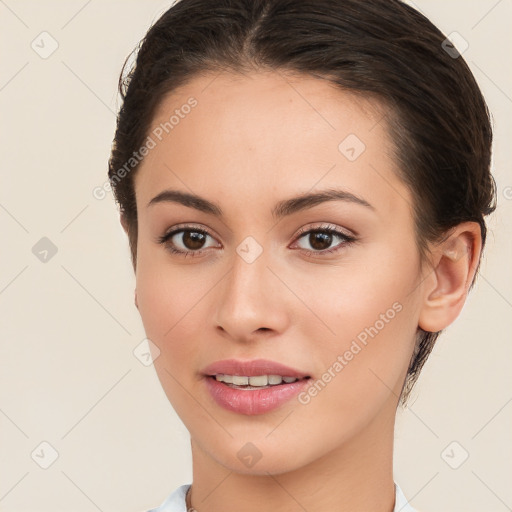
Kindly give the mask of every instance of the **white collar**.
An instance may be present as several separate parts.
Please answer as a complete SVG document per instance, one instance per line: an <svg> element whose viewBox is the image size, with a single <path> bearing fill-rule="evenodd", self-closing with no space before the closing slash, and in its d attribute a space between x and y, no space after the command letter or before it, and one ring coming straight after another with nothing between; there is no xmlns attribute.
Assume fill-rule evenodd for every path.
<svg viewBox="0 0 512 512"><path fill-rule="evenodd" d="M146 511L149 512L187 512L185 497L188 490L191 484L184 484L173 491L159 507ZM416 512L408 502L400 487L395 482L395 506L393 512Z"/></svg>

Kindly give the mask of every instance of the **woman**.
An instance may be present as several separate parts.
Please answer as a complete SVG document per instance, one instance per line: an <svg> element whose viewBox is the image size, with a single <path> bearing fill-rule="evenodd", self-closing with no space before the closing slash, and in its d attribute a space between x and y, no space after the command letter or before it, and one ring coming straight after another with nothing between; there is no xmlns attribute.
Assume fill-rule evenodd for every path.
<svg viewBox="0 0 512 512"><path fill-rule="evenodd" d="M486 104L469 69L452 43L422 15L399 0L181 0L160 17L143 40L134 68L119 82L122 100L108 174L120 208L122 224L128 236L136 279L136 301L150 344L158 377L170 402L191 434L193 484L180 486L154 512L236 510L409 512L413 510L393 478L393 433L396 409L405 402L440 332L458 317L477 272L486 236L485 216L495 209L495 185L489 171L492 134Z"/></svg>

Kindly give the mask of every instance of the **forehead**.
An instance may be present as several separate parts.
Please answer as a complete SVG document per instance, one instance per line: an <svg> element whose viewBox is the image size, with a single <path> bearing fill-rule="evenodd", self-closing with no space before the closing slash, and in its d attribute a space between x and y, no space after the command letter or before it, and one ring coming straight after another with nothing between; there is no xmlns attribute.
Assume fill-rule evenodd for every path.
<svg viewBox="0 0 512 512"><path fill-rule="evenodd" d="M262 71L243 75L224 72L216 74L210 73L197 76L183 86L164 97L160 104L153 121L155 127L168 121L173 111L181 111L193 97L198 103L189 114L194 119L186 124L202 125L206 128L213 128L211 136L220 136L224 133L237 132L239 140L247 136L255 143L260 139L264 140L266 135L273 138L278 133L287 138L300 142L310 134L324 132L328 143L349 127L363 137L385 117L385 108L376 99L354 91L342 90L326 79L275 71ZM177 125L173 128L174 136L185 130ZM377 130L376 135L385 135L382 130Z"/></svg>
<svg viewBox="0 0 512 512"><path fill-rule="evenodd" d="M359 193L362 189L377 202L386 203L390 209L400 197L408 196L408 191L396 175L392 143L386 130L385 109L374 99L340 89L327 80L278 72L260 72L244 75L225 73L200 75L163 98L147 134L157 143L144 159L136 177L137 196L147 203L165 185L191 188L196 193L207 196L214 192L216 197L226 194L226 198L233 201L232 193L235 188L242 196L249 191L266 195L271 192L281 196L304 191L316 186L345 186L347 190Z"/></svg>

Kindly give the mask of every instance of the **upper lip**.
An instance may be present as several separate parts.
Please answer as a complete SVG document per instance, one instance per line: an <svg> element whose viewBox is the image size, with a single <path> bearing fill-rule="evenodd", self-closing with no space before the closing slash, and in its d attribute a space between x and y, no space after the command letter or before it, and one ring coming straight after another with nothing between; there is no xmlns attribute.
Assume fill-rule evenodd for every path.
<svg viewBox="0 0 512 512"><path fill-rule="evenodd" d="M215 362L203 368L202 373L206 375L211 376L218 374L223 374L244 376L273 375L278 375L284 377L289 377L304 378L310 376L301 371L274 361L262 359L257 359L245 361L233 359L229 359Z"/></svg>

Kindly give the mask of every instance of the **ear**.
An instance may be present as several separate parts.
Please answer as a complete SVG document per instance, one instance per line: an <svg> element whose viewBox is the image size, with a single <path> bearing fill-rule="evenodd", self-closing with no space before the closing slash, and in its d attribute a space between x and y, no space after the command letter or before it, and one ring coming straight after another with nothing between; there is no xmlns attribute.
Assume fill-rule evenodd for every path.
<svg viewBox="0 0 512 512"><path fill-rule="evenodd" d="M449 236L431 250L431 257L432 266L429 270L429 274L423 282L424 291L418 326L425 331L434 332L441 331L453 322L461 312L479 263L482 245L480 224L473 222L466 222L458 225L451 231Z"/></svg>

